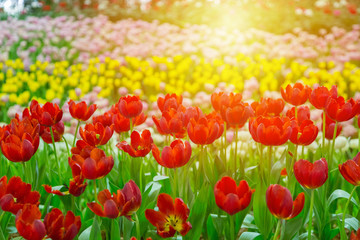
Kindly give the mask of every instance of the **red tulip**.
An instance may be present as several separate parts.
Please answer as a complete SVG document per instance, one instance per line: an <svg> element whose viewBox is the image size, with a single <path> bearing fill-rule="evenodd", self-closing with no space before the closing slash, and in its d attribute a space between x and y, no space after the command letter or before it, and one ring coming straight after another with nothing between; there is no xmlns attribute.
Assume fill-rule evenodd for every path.
<svg viewBox="0 0 360 240"><path fill-rule="evenodd" d="M75 216L73 212L72 211L68 211L65 217L61 211L62 210L56 209L58 208L54 208L45 216L44 221L47 233L47 237L52 239L55 240L71 240L75 238L79 231L81 227L81 220L79 216Z"/></svg>
<svg viewBox="0 0 360 240"><path fill-rule="evenodd" d="M137 238L135 237L131 237L130 240L137 240ZM150 237L146 238L146 240L153 240L151 239L153 238Z"/></svg>
<svg viewBox="0 0 360 240"><path fill-rule="evenodd" d="M59 190L54 190L52 186L45 184L41 185L45 188L44 189L47 193L54 194L59 196L63 196L67 194L63 192L62 192Z"/></svg>
<svg viewBox="0 0 360 240"><path fill-rule="evenodd" d="M163 112L169 111L171 109L177 110L182 104L183 97L181 95L177 96L176 94L166 94L164 98L160 97L157 100L157 104L160 111Z"/></svg>
<svg viewBox="0 0 360 240"><path fill-rule="evenodd" d="M248 119L254 115L252 108L246 103L241 102L236 105L227 107L228 108L224 109L225 113L225 120L229 126L234 128L236 127L240 128L244 126Z"/></svg>
<svg viewBox="0 0 360 240"><path fill-rule="evenodd" d="M303 192L298 195L294 201L292 200L292 196L290 192L287 188L281 186L281 185L276 184L274 185L270 185L267 190L266 195L266 199L267 205L271 213L276 217L282 219L291 219L297 216L302 210L304 206L305 198Z"/></svg>
<svg viewBox="0 0 360 240"><path fill-rule="evenodd" d="M310 120L310 110L308 106L299 106L301 107L297 107L297 122L301 125L302 122L306 120ZM290 118L291 119L295 119L295 107L293 107L286 112L286 116Z"/></svg>
<svg viewBox="0 0 360 240"><path fill-rule="evenodd" d="M235 180L230 177L226 176L217 182L214 189L215 200L218 207L226 212L231 215L233 215L240 211L244 210L250 204L252 195L255 190L250 188L248 184L245 180L240 181L239 186L237 186Z"/></svg>
<svg viewBox="0 0 360 240"><path fill-rule="evenodd" d="M112 112L108 111L101 115L95 116L92 119L94 125L96 125L96 123L100 123L105 127L110 127L113 123L114 114ZM122 116L121 113L120 115ZM129 128L130 130L130 125Z"/></svg>
<svg viewBox="0 0 360 240"><path fill-rule="evenodd" d="M20 177L13 177L9 179L9 182L7 182L7 176L3 176L0 180L0 206L3 211L7 211L15 214L21 209L22 209L25 204L39 205L40 194L36 191L31 191L31 185L23 182Z"/></svg>
<svg viewBox="0 0 360 240"><path fill-rule="evenodd" d="M222 135L224 128L222 123L218 121L219 120L209 115L208 116L199 118L197 121L193 117L190 121L187 127L188 136L193 143L201 145L211 144Z"/></svg>
<svg viewBox="0 0 360 240"><path fill-rule="evenodd" d="M350 183L356 186L360 186L360 153L359 153L352 159L348 160L344 163L343 164L339 164L339 170L343 177Z"/></svg>
<svg viewBox="0 0 360 240"><path fill-rule="evenodd" d="M286 89L281 88L281 94L284 100L289 103L295 106L298 106L303 104L308 100L309 96L311 93L311 88L306 85L305 86L301 83L295 83L292 87L289 83L289 85L287 85Z"/></svg>
<svg viewBox="0 0 360 240"><path fill-rule="evenodd" d="M11 134L6 137L2 142L1 140L1 148L2 152L7 159L13 162L24 162L30 160L31 158L36 152L38 148L39 144L39 135L37 135L33 138L29 133L24 133L22 136L18 136L14 134Z"/></svg>
<svg viewBox="0 0 360 240"><path fill-rule="evenodd" d="M230 94L222 92L218 92L220 93L213 93L211 97L211 102L213 107L215 111L220 112L224 120L225 118L225 114L223 109L225 108L226 109L227 107L236 105L240 103L242 99L242 95L239 93L230 93Z"/></svg>
<svg viewBox="0 0 360 240"><path fill-rule="evenodd" d="M31 137L34 138L40 134L41 136L42 132L39 122L37 120L30 117L25 117L24 116L22 120L20 120L18 114L13 120L12 118L11 122L6 129L10 132L9 133L4 135L14 134L20 138L26 133L30 134Z"/></svg>
<svg viewBox="0 0 360 240"><path fill-rule="evenodd" d="M329 97L326 104L325 109L326 113L331 119L335 121L340 122L346 121L351 119L358 113L360 106L359 102L355 102L352 98L345 102L345 99L341 96L337 97Z"/></svg>
<svg viewBox="0 0 360 240"><path fill-rule="evenodd" d="M351 233L350 240L360 240L360 228L359 228L356 233L356 234L352 231Z"/></svg>
<svg viewBox="0 0 360 240"><path fill-rule="evenodd" d="M117 194L113 193L113 196L111 196L111 193L106 189L98 193L98 199L99 203L94 202L86 204L90 210L99 216L103 217L112 218L116 218L122 216L124 216L130 220L132 215L140 208L141 202L141 195L140 190L133 180L131 180L127 183L126 183L123 189L117 191Z"/></svg>
<svg viewBox="0 0 360 240"><path fill-rule="evenodd" d="M162 117L158 120L154 115L152 118L156 126L159 133L163 135L169 134L177 138L183 138L186 134L186 126L184 122L184 113L173 109L169 109L171 110L162 113Z"/></svg>
<svg viewBox="0 0 360 240"><path fill-rule="evenodd" d="M129 145L126 141L122 141L122 142L117 144L116 146L121 150L128 153L131 157L143 157L147 155L151 150L153 142L150 131L148 130L144 130L140 135L137 131L133 131L131 134L131 145Z"/></svg>
<svg viewBox="0 0 360 240"><path fill-rule="evenodd" d="M326 105L327 101L329 97L333 97L336 98L337 96L337 88L334 84L334 86L332 86L331 90L329 90L325 87L324 86L320 86L312 90L311 95L310 93L309 100L310 102L315 108L320 109L324 109Z"/></svg>
<svg viewBox="0 0 360 240"><path fill-rule="evenodd" d="M61 121L51 127L53 131L54 141L56 142L60 142L64 133L64 123ZM51 136L50 127L45 127L42 134L41 135L41 139L42 137L43 141L49 144L52 143L52 138Z"/></svg>
<svg viewBox="0 0 360 240"><path fill-rule="evenodd" d="M156 145L152 145L152 152L155 159L161 166L168 168L176 168L184 166L190 159L192 150L189 142L188 141L184 141L184 142L179 139L174 141L173 141L170 146L165 146L162 151L161 155L160 157L160 152Z"/></svg>
<svg viewBox="0 0 360 240"><path fill-rule="evenodd" d="M18 232L24 239L29 240L37 240L42 239L45 237L46 233L45 225L41 221L41 213L39 209L36 205L26 204L23 208L18 211L16 215L16 228Z"/></svg>
<svg viewBox="0 0 360 240"><path fill-rule="evenodd" d="M260 102L254 102L251 104L251 108L253 109L255 116L279 116L282 111L283 111L285 104L284 100L280 98L279 99L265 98L261 98Z"/></svg>
<svg viewBox="0 0 360 240"><path fill-rule="evenodd" d="M336 122L331 119L326 115L325 126L325 138L329 140L332 140L334 135L335 128ZM342 130L342 126L339 124L338 124L336 133L336 137L338 137L340 134Z"/></svg>
<svg viewBox="0 0 360 240"><path fill-rule="evenodd" d="M250 119L249 126L249 130L254 140L265 145L272 146L279 146L287 142L288 139L290 138L292 129L291 126L292 123L288 117L264 117L260 116L256 118Z"/></svg>
<svg viewBox="0 0 360 240"><path fill-rule="evenodd" d="M44 126L49 127L54 125L59 122L62 118L63 114L63 112L59 107L57 104L55 104L48 102L42 107L39 104L36 100L32 100L30 107L31 116L37 119L42 126Z"/></svg>
<svg viewBox="0 0 360 240"><path fill-rule="evenodd" d="M72 117L80 121L87 121L93 114L96 110L97 109L97 105L95 104L93 104L88 107L85 101L80 102L76 104L73 100L71 100L68 102L69 106L69 110Z"/></svg>
<svg viewBox="0 0 360 240"><path fill-rule="evenodd" d="M303 186L310 189L313 189L321 187L326 181L328 177L328 166L327 162L325 158L321 158L323 159L318 160L313 163L310 162L306 160L301 159L294 164L294 174L298 182Z"/></svg>
<svg viewBox="0 0 360 240"><path fill-rule="evenodd" d="M88 156L87 155L90 148L86 145L83 150L79 154L75 154L69 159L69 163L72 169L73 168L72 164L77 164L83 174L84 178L89 179L97 179L101 178L105 176L112 170L114 163L112 156L107 157L103 150L97 148L93 148L90 152ZM74 147L71 152L74 152Z"/></svg>
<svg viewBox="0 0 360 240"><path fill-rule="evenodd" d="M122 115L119 113L112 116L112 120L114 131L119 134L123 132L128 132L130 129L130 119L126 118Z"/></svg>
<svg viewBox="0 0 360 240"><path fill-rule="evenodd" d="M0 144L10 133L10 126L8 125L3 125L5 126L0 127Z"/></svg>
<svg viewBox="0 0 360 240"><path fill-rule="evenodd" d="M186 222L188 218L190 210L183 201L183 200L177 197L174 202L172 197L166 193L162 193L158 196L157 205L160 211L156 211L152 209L146 209L145 214L146 219L154 226L157 228L157 234L163 238L173 237L177 231L184 237L192 227L190 222Z"/></svg>
<svg viewBox="0 0 360 240"><path fill-rule="evenodd" d="M85 190L87 186L87 182L84 183L84 177L79 175L78 176L74 176L72 180L70 180L69 187L69 193L76 197L79 197Z"/></svg>
<svg viewBox="0 0 360 240"><path fill-rule="evenodd" d="M143 106L143 105L139 97L137 96L128 96L124 97L121 97L118 103L118 107L120 112L124 117L129 118L133 118L137 116L142 112Z"/></svg>
<svg viewBox="0 0 360 240"><path fill-rule="evenodd" d="M300 125L295 121L293 121L292 126L292 132L290 137L290 141L295 144L298 145L306 146L311 144L316 138L318 134L318 128L316 125L315 126L311 120L305 120Z"/></svg>
<svg viewBox="0 0 360 240"><path fill-rule="evenodd" d="M84 128L80 127L80 135L84 141L90 145L95 146L104 145L109 141L113 134L113 130L112 126L108 127L104 127L101 123L96 123L95 125L91 124L86 124Z"/></svg>

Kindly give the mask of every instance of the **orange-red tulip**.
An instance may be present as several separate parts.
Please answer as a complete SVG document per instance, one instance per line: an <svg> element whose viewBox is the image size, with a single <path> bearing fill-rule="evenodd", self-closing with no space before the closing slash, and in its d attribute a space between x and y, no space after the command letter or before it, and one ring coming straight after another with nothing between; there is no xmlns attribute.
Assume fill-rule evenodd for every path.
<svg viewBox="0 0 360 240"><path fill-rule="evenodd" d="M45 105L41 107L37 101L36 100L32 100L30 107L31 116L39 121L39 123L43 126L49 127L54 125L59 122L62 118L63 114L63 112L59 107L57 104L54 104L50 102L45 103Z"/></svg>
<svg viewBox="0 0 360 240"><path fill-rule="evenodd" d="M266 195L266 200L268 208L272 214L276 217L280 219L291 219L297 216L302 210L304 206L305 198L303 192L298 195L293 202L292 196L290 192L287 188L281 186L281 185L276 184L274 185L270 185L267 190Z"/></svg>
<svg viewBox="0 0 360 240"><path fill-rule="evenodd" d="M91 124L86 124L84 128L80 127L80 135L84 141L90 145L95 146L104 145L109 141L113 134L113 130L112 126L108 127L104 127L101 123L96 123L95 125Z"/></svg>
<svg viewBox="0 0 360 240"><path fill-rule="evenodd" d="M169 111L171 109L177 110L182 104L183 99L181 95L171 94L166 94L164 98L163 97L159 97L157 100L157 104L160 111L163 112Z"/></svg>
<svg viewBox="0 0 360 240"><path fill-rule="evenodd" d="M131 217L140 207L142 199L140 190L133 180L131 180L127 183L126 183L123 189L117 191L117 194L113 193L112 197L110 191L106 189L102 191L100 191L98 195L98 199L99 203L94 202L86 204L90 210L99 216L103 217L112 218L116 218L122 216L124 216L130 220L131 220Z"/></svg>
<svg viewBox="0 0 360 240"><path fill-rule="evenodd" d="M41 213L39 209L36 205L26 204L24 207L17 212L15 222L16 228L18 232L21 236L27 240L39 240L44 238L46 234L46 229L44 224L41 220Z"/></svg>
<svg viewBox="0 0 360 240"><path fill-rule="evenodd" d="M97 109L97 105L96 104L92 104L89 106L88 107L85 101L82 101L78 103L76 103L72 100L71 100L68 102L69 106L69 110L72 117L80 121L87 121L93 114L96 110Z"/></svg>
<svg viewBox="0 0 360 240"><path fill-rule="evenodd" d="M310 120L310 110L308 106L300 106L298 107L297 108L297 122L301 125L302 122L306 120ZM286 116L290 118L291 119L295 119L295 107L293 107L286 112Z"/></svg>
<svg viewBox="0 0 360 240"><path fill-rule="evenodd" d="M47 237L52 239L55 240L71 240L75 238L79 231L81 227L81 220L79 216L75 216L73 212L72 211L68 211L65 217L62 212L62 211L57 208L53 208L45 217L44 219L44 223L46 228L47 233Z"/></svg>
<svg viewBox="0 0 360 240"><path fill-rule="evenodd" d="M173 141L170 146L165 146L162 151L161 155L160 157L160 152L156 145L153 145L152 150L153 155L156 161L162 166L168 168L176 168L184 166L190 159L192 150L189 142L188 141L184 141L184 142L179 139Z"/></svg>
<svg viewBox="0 0 360 240"><path fill-rule="evenodd" d="M193 117L190 121L187 127L187 132L189 137L192 142L196 144L203 145L211 144L222 135L224 128L223 124L217 119L210 115L208 115L204 117L200 117L197 121Z"/></svg>
<svg viewBox="0 0 360 240"><path fill-rule="evenodd" d="M122 142L117 144L116 146L121 150L128 153L131 157L143 157L147 155L151 150L153 142L150 131L146 129L140 135L137 131L133 131L131 134L131 144L129 145L126 141L122 141Z"/></svg>
<svg viewBox="0 0 360 240"><path fill-rule="evenodd" d="M305 86L301 83L295 83L292 87L289 83L285 89L281 88L281 94L284 100L289 103L295 106L298 106L303 104L308 100L309 96L311 93L311 89L309 86L305 85Z"/></svg>
<svg viewBox="0 0 360 240"><path fill-rule="evenodd" d="M182 199L178 198L174 201L172 197L164 192L158 196L157 205L160 211L156 211L152 209L146 209L145 214L146 219L154 226L157 228L158 235L164 238L173 237L177 231L184 237L193 226L187 221L190 211Z"/></svg>
<svg viewBox="0 0 360 240"><path fill-rule="evenodd" d="M290 141L295 144L298 145L306 146L311 144L316 138L318 134L318 127L310 120L305 120L299 125L296 120L292 121L292 132L290 137Z"/></svg>
<svg viewBox="0 0 360 240"><path fill-rule="evenodd" d="M252 194L255 190L250 188L248 184L245 180L240 181L239 186L237 186L235 180L230 177L226 176L217 182L214 189L215 200L218 207L226 212L231 215L235 214L247 208L251 201Z"/></svg>
<svg viewBox="0 0 360 240"><path fill-rule="evenodd" d="M255 116L279 116L282 111L283 111L285 104L284 100L280 98L276 99L268 98L261 98L260 102L256 102L256 101L251 104L251 108L253 109Z"/></svg>
<svg viewBox="0 0 360 240"><path fill-rule="evenodd" d="M341 96L338 97L329 97L326 104L325 109L326 114L333 120L339 122L347 121L353 118L358 112L360 107L360 103L355 101L352 97L347 101Z"/></svg>
<svg viewBox="0 0 360 240"><path fill-rule="evenodd" d="M359 153L352 159L348 160L344 163L343 164L339 164L339 170L342 175L345 179L347 181L353 185L356 186L360 186L360 153Z"/></svg>
<svg viewBox="0 0 360 240"><path fill-rule="evenodd" d="M56 142L60 142L64 133L65 127L64 128L64 123L61 121L51 127L53 131L54 141ZM50 129L50 127L44 127L43 131L42 132L41 137L43 140L45 142L49 144L52 143L52 139Z"/></svg>
<svg viewBox="0 0 360 240"><path fill-rule="evenodd" d="M143 106L143 105L139 97L137 96L128 96L124 97L121 97L118 103L118 107L120 112L124 117L129 118L133 118L137 116L142 112Z"/></svg>
<svg viewBox="0 0 360 240"><path fill-rule="evenodd" d="M336 98L337 96L337 88L334 84L334 86L332 86L331 90L329 90L325 87L323 86L318 86L318 87L313 89L309 97L309 100L310 102L315 108L320 109L324 109L326 105L327 101L329 97L333 97Z"/></svg>
<svg viewBox="0 0 360 240"><path fill-rule="evenodd" d="M328 166L327 162L325 158L321 158L323 159L318 160L313 163L309 162L309 161L301 159L297 161L294 165L294 174L298 182L303 186L310 189L313 189L321 187L326 181L328 177Z"/></svg>

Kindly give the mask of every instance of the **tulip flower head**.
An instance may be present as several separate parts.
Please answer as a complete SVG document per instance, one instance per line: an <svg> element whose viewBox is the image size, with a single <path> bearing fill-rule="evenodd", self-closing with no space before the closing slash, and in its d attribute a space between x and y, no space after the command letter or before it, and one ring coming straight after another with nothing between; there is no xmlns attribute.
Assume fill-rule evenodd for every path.
<svg viewBox="0 0 360 240"><path fill-rule="evenodd" d="M290 192L287 188L281 186L281 185L276 184L274 185L270 185L267 190L266 195L266 200L268 208L272 214L276 217L280 219L291 219L297 216L303 209L305 200L304 193L299 194L293 202L292 196Z"/></svg>
<svg viewBox="0 0 360 240"><path fill-rule="evenodd" d="M309 162L309 161L301 159L297 161L294 165L294 174L298 182L303 186L310 189L313 189L321 187L326 181L328 177L328 166L327 162L325 158L321 158L323 159L318 160L313 163Z"/></svg>
<svg viewBox="0 0 360 240"><path fill-rule="evenodd" d="M339 164L339 170L341 174L345 179L347 181L353 185L356 186L360 186L360 153L359 153L352 159L348 160L344 163L343 164Z"/></svg>
<svg viewBox="0 0 360 240"><path fill-rule="evenodd" d="M38 207L35 205L30 204L26 204L23 208L18 211L16 215L15 225L18 232L21 236L27 240L37 240L42 239L44 238L46 234L46 230L45 226L43 222L41 222L41 213Z"/></svg>
<svg viewBox="0 0 360 240"><path fill-rule="evenodd" d="M97 108L96 104L93 104L89 106L88 107L85 101L84 101L77 103L76 103L72 100L71 100L68 102L69 106L69 110L72 117L80 121L87 121L93 114L96 110Z"/></svg>
<svg viewBox="0 0 360 240"><path fill-rule="evenodd" d="M226 176L217 182L214 189L215 200L218 207L228 213L228 214L233 215L240 211L244 210L250 204L252 195L255 190L250 188L248 184L245 180L240 181L239 186L237 186L235 180L230 177Z"/></svg>
<svg viewBox="0 0 360 240"><path fill-rule="evenodd" d="M350 237L350 239L348 240L360 240L360 227L355 234L352 230Z"/></svg>
<svg viewBox="0 0 360 240"><path fill-rule="evenodd" d="M341 96L337 97L329 97L325 106L325 110L327 115L333 120L338 122L342 122L347 121L353 118L358 112L360 107L360 103L355 101L352 97L347 101Z"/></svg>
<svg viewBox="0 0 360 240"><path fill-rule="evenodd" d="M143 105L139 97L137 96L128 96L124 97L121 97L118 103L118 107L120 112L124 117L129 118L133 118L137 116L141 113L143 109Z"/></svg>
<svg viewBox="0 0 360 240"><path fill-rule="evenodd" d="M64 125L63 121L61 121L51 127L53 131L54 141L55 142L60 142L64 133L65 128ZM51 135L50 127L42 127L44 128L42 132L41 137L43 140L45 142L49 144L53 143L52 142L52 138Z"/></svg>
<svg viewBox="0 0 360 240"><path fill-rule="evenodd" d="M183 201L183 200L177 197L174 202L172 197L164 192L158 196L157 205L160 211L156 211L152 209L146 209L145 214L146 219L154 226L157 228L157 234L163 238L173 237L177 231L184 237L193 226L186 220L188 219L190 210Z"/></svg>
<svg viewBox="0 0 360 240"><path fill-rule="evenodd" d="M173 141L170 146L165 146L163 149L161 155L159 150L156 145L152 145L152 153L155 159L161 166L169 168L176 168L184 166L190 159L192 151L190 143L187 141L183 141L179 139Z"/></svg>
<svg viewBox="0 0 360 240"><path fill-rule="evenodd" d="M75 238L79 231L81 227L81 220L79 216L75 216L73 212L72 211L68 211L66 215L64 216L60 209L56 209L58 208L54 208L45 216L44 221L47 233L47 237L52 239L55 240L71 240Z"/></svg>
<svg viewBox="0 0 360 240"><path fill-rule="evenodd" d="M258 102L254 101L251 105L252 110L253 109L255 116L279 116L282 111L283 111L285 104L284 100L280 98L276 99L268 98L261 98L260 102Z"/></svg>
<svg viewBox="0 0 360 240"><path fill-rule="evenodd" d="M296 119L299 124L306 120L310 120L310 110L308 106L300 106L298 107L297 108L297 117ZM286 116L290 118L291 120L295 119L295 107L293 107L286 112Z"/></svg>
<svg viewBox="0 0 360 240"><path fill-rule="evenodd" d="M327 90L329 89L323 86L320 86L312 90L311 95L310 93L309 100L310 102L315 108L320 109L324 109L326 105L328 98L331 97L336 98L337 96L337 88L334 84L334 86L332 86L331 90Z"/></svg>
<svg viewBox="0 0 360 240"><path fill-rule="evenodd" d="M313 142L314 142L318 134L318 127L310 120L306 120L301 123L299 125L295 119L293 122L292 120L292 132L290 137L290 141L295 144L305 146L309 145Z"/></svg>
<svg viewBox="0 0 360 240"><path fill-rule="evenodd" d="M101 123L98 123L94 124L86 124L84 128L80 127L80 135L84 141L90 145L95 146L104 145L109 141L113 134L113 130L112 126L108 127L104 127Z"/></svg>
<svg viewBox="0 0 360 240"><path fill-rule="evenodd" d="M116 146L121 150L128 153L131 157L143 157L145 156L151 151L153 142L150 131L146 129L140 135L137 131L133 131L131 134L131 142L130 146L126 141L119 142Z"/></svg>
<svg viewBox="0 0 360 240"><path fill-rule="evenodd" d="M130 180L129 182L125 184L124 188L122 190L118 190L116 194L111 195L110 191L106 189L102 191L100 191L98 195L98 199L99 203L95 202L89 203L87 205L92 212L99 216L103 217L112 218L112 219L117 218L121 216L124 216L130 220L132 215L139 209L142 201L140 190L134 181Z"/></svg>
<svg viewBox="0 0 360 240"><path fill-rule="evenodd" d="M210 115L208 115L204 117L201 117L197 120L194 118L191 119L187 127L188 136L193 143L201 145L205 145L212 144L216 139L220 138L222 134L224 129L223 124L222 122L219 122L219 120Z"/></svg>
<svg viewBox="0 0 360 240"><path fill-rule="evenodd" d="M41 125L44 126L49 127L54 125L59 122L62 118L63 114L63 112L59 107L57 104L54 104L49 102L45 103L45 105L41 107L37 101L33 99L30 105L30 112L32 117L38 120Z"/></svg>
<svg viewBox="0 0 360 240"><path fill-rule="evenodd" d="M298 106L303 104L308 100L309 96L311 93L311 89L309 86L305 85L305 86L301 83L295 83L292 87L289 83L285 89L281 88L281 94L284 100L289 103L295 106Z"/></svg>
<svg viewBox="0 0 360 240"><path fill-rule="evenodd" d="M160 111L163 112L169 111L171 109L177 110L178 108L182 106L183 97L180 94L179 96L175 94L166 94L164 98L163 97L159 97L157 100L157 104Z"/></svg>

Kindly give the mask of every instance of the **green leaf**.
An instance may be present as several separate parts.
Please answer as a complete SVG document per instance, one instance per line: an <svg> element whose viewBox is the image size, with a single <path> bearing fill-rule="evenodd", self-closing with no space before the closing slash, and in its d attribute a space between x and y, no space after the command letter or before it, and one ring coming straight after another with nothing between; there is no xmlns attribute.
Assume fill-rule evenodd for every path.
<svg viewBox="0 0 360 240"><path fill-rule="evenodd" d="M253 203L253 211L255 223L258 227L260 232L266 240L268 238L273 228L274 224L274 218L270 212L267 207L265 196L266 196L266 188L261 183L257 185L255 193L252 195L254 196Z"/></svg>
<svg viewBox="0 0 360 240"><path fill-rule="evenodd" d="M90 237L91 230L92 226L89 227L83 231L80 235L78 239L81 240L88 240Z"/></svg>
<svg viewBox="0 0 360 240"><path fill-rule="evenodd" d="M102 240L101 233L101 231L100 226L101 222L99 223L97 219L99 218L96 216L95 215L93 223L91 228L90 237L89 239L92 240Z"/></svg>
<svg viewBox="0 0 360 240"><path fill-rule="evenodd" d="M116 219L112 219L110 220L111 222L111 239L121 239L119 224L118 220Z"/></svg>
<svg viewBox="0 0 360 240"><path fill-rule="evenodd" d="M122 216L123 226L123 236L124 240L129 240L132 236L132 231L135 225L135 223L131 221L130 222L127 218L123 217Z"/></svg>
<svg viewBox="0 0 360 240"><path fill-rule="evenodd" d="M207 219L207 233L210 240L215 240L219 239L219 237L215 228L212 217L211 216L210 214Z"/></svg>
<svg viewBox="0 0 360 240"><path fill-rule="evenodd" d="M242 233L239 239L240 240L262 240L264 239L260 233L254 232L246 232Z"/></svg>
<svg viewBox="0 0 360 240"><path fill-rule="evenodd" d="M334 201L340 198L342 198L349 199L350 195L349 193L345 191L340 189L336 189L330 196L328 200L328 203L329 205ZM356 200L352 197L351 200L352 203L359 207L359 206Z"/></svg>
<svg viewBox="0 0 360 240"><path fill-rule="evenodd" d="M200 239L201 234L202 232L205 219L209 195L210 187L205 184L204 184L201 189L195 201L193 206L191 207L190 214L188 221L192 224L192 228L189 232L184 238L185 239Z"/></svg>
<svg viewBox="0 0 360 240"><path fill-rule="evenodd" d="M299 218L292 219L285 222L285 229L284 238L282 239L292 239L297 232L299 231L302 226L302 221L303 219L299 217Z"/></svg>
<svg viewBox="0 0 360 240"><path fill-rule="evenodd" d="M345 221L345 228L347 224L348 226L352 227L350 228L348 227L349 230L353 229L353 230L357 231L360 225L359 220L354 217L349 217L351 218L346 218Z"/></svg>

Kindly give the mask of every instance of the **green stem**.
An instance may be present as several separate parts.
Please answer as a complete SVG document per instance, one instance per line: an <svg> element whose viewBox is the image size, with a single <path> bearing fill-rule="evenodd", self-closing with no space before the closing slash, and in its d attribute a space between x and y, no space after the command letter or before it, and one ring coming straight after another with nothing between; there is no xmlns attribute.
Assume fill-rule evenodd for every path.
<svg viewBox="0 0 360 240"><path fill-rule="evenodd" d="M173 182L174 188L174 197L175 199L178 195L177 196L178 181L177 168L174 168Z"/></svg>
<svg viewBox="0 0 360 240"><path fill-rule="evenodd" d="M271 172L272 158L272 146L268 146L268 163L267 176L268 174L267 179L268 183L270 183Z"/></svg>
<svg viewBox="0 0 360 240"><path fill-rule="evenodd" d="M22 164L24 175L24 182L27 182L27 174L25 162L22 162Z"/></svg>
<svg viewBox="0 0 360 240"><path fill-rule="evenodd" d="M140 189L141 193L143 190L143 180L142 182L143 178L143 164L144 158L140 158L140 168L139 172L140 176L139 174ZM134 160L133 158L132 160Z"/></svg>
<svg viewBox="0 0 360 240"><path fill-rule="evenodd" d="M62 137L65 143L67 150L69 158L71 154L70 155L70 151L68 143L65 137L64 136Z"/></svg>
<svg viewBox="0 0 360 240"><path fill-rule="evenodd" d="M352 197L354 194L356 190L357 186L355 186L352 191L349 198L346 203L345 205L343 214L342 221L343 228L345 228L345 221L346 211L350 202Z"/></svg>
<svg viewBox="0 0 360 240"><path fill-rule="evenodd" d="M98 201L97 198L97 192L96 179L93 180L94 189L94 193L95 201L97 202Z"/></svg>
<svg viewBox="0 0 360 240"><path fill-rule="evenodd" d="M312 189L311 192L311 200L310 205L309 216L308 231L308 240L311 240L311 236L312 222L313 209L314 203L314 189Z"/></svg>
<svg viewBox="0 0 360 240"><path fill-rule="evenodd" d="M238 144L238 128L236 125L235 132L235 149L234 164L234 178L236 182L237 164L237 160Z"/></svg>
<svg viewBox="0 0 360 240"><path fill-rule="evenodd" d="M51 136L53 145L55 158L57 163L58 169L58 175L60 182L61 183L62 183L62 179L61 168L60 163L58 158L56 149L54 136L52 128L52 127L51 125L50 130Z"/></svg>
<svg viewBox="0 0 360 240"><path fill-rule="evenodd" d="M293 172L293 168L295 163L297 159L298 145L295 145L295 149L291 165L290 170L290 172L288 174L288 179L290 180L291 175L292 177Z"/></svg>
<svg viewBox="0 0 360 240"><path fill-rule="evenodd" d="M278 219L278 221L275 233L273 237L273 240L276 240L278 235L280 231L281 225L281 219Z"/></svg>
<svg viewBox="0 0 360 240"><path fill-rule="evenodd" d="M322 157L325 157L325 140L326 124L326 113L327 112L323 111L323 121L322 136Z"/></svg>
<svg viewBox="0 0 360 240"><path fill-rule="evenodd" d="M137 239L141 239L141 236L140 233L141 235L140 230L140 224L139 219L136 213L134 214L135 216L136 227Z"/></svg>
<svg viewBox="0 0 360 240"><path fill-rule="evenodd" d="M338 122L336 122L334 130L333 138L332 140L331 155L329 161L329 169L332 170L332 165L334 156L335 146L335 142L338 125Z"/></svg>
<svg viewBox="0 0 360 240"><path fill-rule="evenodd" d="M230 239L236 239L235 234L235 215L231 215L230 218Z"/></svg>
<svg viewBox="0 0 360 240"><path fill-rule="evenodd" d="M294 110L295 114L295 119L297 120L298 113L297 108L297 107L296 105Z"/></svg>
<svg viewBox="0 0 360 240"><path fill-rule="evenodd" d="M78 121L75 132L73 141L72 146L73 147L74 147L76 142L78 130L79 130L80 122L81 121Z"/></svg>

